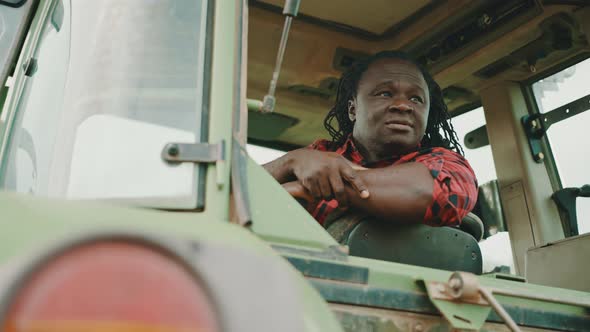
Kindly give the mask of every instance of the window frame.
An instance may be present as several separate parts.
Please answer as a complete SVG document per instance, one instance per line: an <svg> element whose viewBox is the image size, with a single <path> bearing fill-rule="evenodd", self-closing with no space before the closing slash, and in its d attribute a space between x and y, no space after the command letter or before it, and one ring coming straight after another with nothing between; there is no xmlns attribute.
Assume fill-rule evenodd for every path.
<svg viewBox="0 0 590 332"><path fill-rule="evenodd" d="M521 90L523 94L527 108L528 114L542 114L539 106L535 97L532 85L537 82L584 61L590 59L590 52L584 51L560 63L539 74L532 76L521 82ZM543 162L547 172L554 193L564 188L550 142L546 132L541 139L541 147L545 156ZM568 216L558 208L561 225L565 225L568 221ZM524 132L524 127L520 129Z"/></svg>
<svg viewBox="0 0 590 332"><path fill-rule="evenodd" d="M529 114L541 114L539 105L537 103L532 86L532 85L540 80L544 79L590 58L590 52L583 52L576 55L559 64L554 66L540 74L534 75L521 83L522 90ZM563 185L561 179L550 143L547 134L544 134L541 140L542 148L545 155L543 162L548 172L553 191L563 189ZM521 130L525 131L522 127Z"/></svg>

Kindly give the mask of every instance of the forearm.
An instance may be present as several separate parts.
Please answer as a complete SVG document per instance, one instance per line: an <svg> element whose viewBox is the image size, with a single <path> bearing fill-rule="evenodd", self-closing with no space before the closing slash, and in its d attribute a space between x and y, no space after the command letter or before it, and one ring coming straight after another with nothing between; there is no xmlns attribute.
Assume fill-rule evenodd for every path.
<svg viewBox="0 0 590 332"><path fill-rule="evenodd" d="M427 167L420 163L408 163L405 164L376 169L372 169L356 172L367 186L371 194L368 199L361 199L355 189L347 184L346 191L350 206L361 210L371 215L387 220L409 223L422 223L426 210L432 202L433 180Z"/></svg>

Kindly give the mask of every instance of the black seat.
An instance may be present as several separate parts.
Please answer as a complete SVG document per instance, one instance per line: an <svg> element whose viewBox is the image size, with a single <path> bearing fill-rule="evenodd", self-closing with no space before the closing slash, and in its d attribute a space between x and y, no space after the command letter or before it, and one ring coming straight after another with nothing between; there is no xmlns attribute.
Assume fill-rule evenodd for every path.
<svg viewBox="0 0 590 332"><path fill-rule="evenodd" d="M482 274L482 259L480 249L474 235L469 234L459 228L451 227L432 227L425 225L406 225L381 221L369 216L365 216L358 214L347 214L330 223L327 228L328 232L341 244L349 246L350 255L446 270L453 271L464 271L478 274ZM470 228L478 229L477 220L468 221Z"/></svg>

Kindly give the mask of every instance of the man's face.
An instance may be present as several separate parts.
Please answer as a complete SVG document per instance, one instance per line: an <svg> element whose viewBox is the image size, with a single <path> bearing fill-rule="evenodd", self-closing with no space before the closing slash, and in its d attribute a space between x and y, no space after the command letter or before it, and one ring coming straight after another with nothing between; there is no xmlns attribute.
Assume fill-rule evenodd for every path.
<svg viewBox="0 0 590 332"><path fill-rule="evenodd" d="M371 64L363 74L358 85L356 98L349 103L349 117L354 122L353 137L360 146L361 151L380 159L390 157L391 155L404 153L416 148L424 135L429 112L429 93L427 85L419 69L414 65L403 60L395 59L379 59Z"/></svg>

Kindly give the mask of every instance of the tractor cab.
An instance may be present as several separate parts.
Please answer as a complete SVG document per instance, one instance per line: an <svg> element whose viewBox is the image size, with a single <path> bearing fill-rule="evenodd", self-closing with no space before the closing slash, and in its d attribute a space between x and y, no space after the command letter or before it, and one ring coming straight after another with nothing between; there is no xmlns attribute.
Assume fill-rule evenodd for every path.
<svg viewBox="0 0 590 332"><path fill-rule="evenodd" d="M548 330L587 331L590 324L590 287L586 257L590 250L590 183L585 167L590 147L583 136L590 119L590 6L585 0L518 0L496 1L440 0L395 1L171 0L0 0L0 305L0 327L8 331L68 331L113 329L145 331L362 331ZM260 165L328 135L323 120L335 101L340 76L358 59L383 50L403 50L429 71L440 86L454 127L479 182L477 207L457 227L401 226L361 213L341 213L322 226Z"/></svg>

